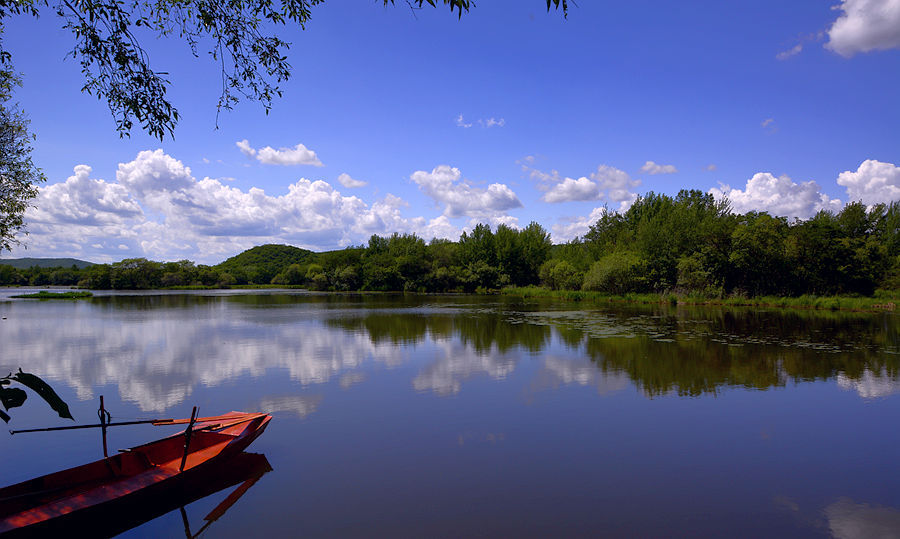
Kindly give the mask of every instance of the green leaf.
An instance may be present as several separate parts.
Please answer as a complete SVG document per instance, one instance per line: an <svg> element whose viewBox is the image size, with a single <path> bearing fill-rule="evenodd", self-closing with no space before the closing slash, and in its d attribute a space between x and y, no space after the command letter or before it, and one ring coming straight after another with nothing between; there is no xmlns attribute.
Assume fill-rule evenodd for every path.
<svg viewBox="0 0 900 539"><path fill-rule="evenodd" d="M0 400L6 410L17 407L22 406L27 398L27 394L24 390L17 388L0 388Z"/></svg>
<svg viewBox="0 0 900 539"><path fill-rule="evenodd" d="M51 407L62 418L74 419L71 414L67 405L46 382L37 376L32 374L24 372L20 369L13 377L16 381L38 393Z"/></svg>

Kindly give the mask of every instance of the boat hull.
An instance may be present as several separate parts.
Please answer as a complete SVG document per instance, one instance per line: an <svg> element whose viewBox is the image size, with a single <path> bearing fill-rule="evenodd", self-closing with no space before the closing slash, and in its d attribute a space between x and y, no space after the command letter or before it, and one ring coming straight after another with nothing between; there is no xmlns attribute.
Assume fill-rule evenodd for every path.
<svg viewBox="0 0 900 539"><path fill-rule="evenodd" d="M264 431L271 419L270 415L231 413L215 424L209 422L196 424L192 433L188 452L182 472L181 463L184 452L184 434L178 434L136 447L111 457L0 489L0 533L18 535L44 535L50 529L95 514L109 512L110 508L143 500L151 500L184 490L186 482L202 477L206 471L242 452Z"/></svg>

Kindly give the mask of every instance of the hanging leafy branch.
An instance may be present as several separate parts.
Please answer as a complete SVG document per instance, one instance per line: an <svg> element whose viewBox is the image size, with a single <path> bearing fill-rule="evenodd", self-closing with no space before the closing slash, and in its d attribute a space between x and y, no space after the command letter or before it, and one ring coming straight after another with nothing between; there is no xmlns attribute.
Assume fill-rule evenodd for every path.
<svg viewBox="0 0 900 539"><path fill-rule="evenodd" d="M20 84L20 80L8 66L9 56L0 50L0 252L11 249L12 245L19 243L15 236L25 227L23 217L31 199L38 194L37 184L46 180L43 174L34 164L31 157L33 136L28 133L28 118L10 101L13 88Z"/></svg>
<svg viewBox="0 0 900 539"><path fill-rule="evenodd" d="M0 410L0 419L8 423L11 418L7 412L11 409L22 406L27 398L27 392L17 387L8 387L15 382L35 392L62 418L73 419L68 406L49 385L36 375L24 372L20 368L18 373L12 373L0 378L0 402L5 410Z"/></svg>
<svg viewBox="0 0 900 539"><path fill-rule="evenodd" d="M166 94L170 84L166 72L154 69L141 40L176 36L187 43L196 58L203 49L221 67L221 89L216 111L229 110L243 98L259 101L268 114L275 98L282 96L282 84L292 76L292 68L286 58L290 44L273 31L274 27L294 23L304 29L311 16L311 9L326 0L101 0L58 0L55 4L45 0L0 0L0 26L9 16L25 14L37 16L41 7L51 7L76 40L69 55L79 61L85 80L82 91L106 101L113 116L120 136L129 136L135 122L149 134L161 140L167 135L173 136L180 114ZM440 0L460 17L476 5L473 0ZM568 14L568 0L547 0L547 11L554 7ZM410 7L438 6L438 0L405 0ZM385 6L394 5L396 0L382 0ZM0 54L5 54L0 41Z"/></svg>

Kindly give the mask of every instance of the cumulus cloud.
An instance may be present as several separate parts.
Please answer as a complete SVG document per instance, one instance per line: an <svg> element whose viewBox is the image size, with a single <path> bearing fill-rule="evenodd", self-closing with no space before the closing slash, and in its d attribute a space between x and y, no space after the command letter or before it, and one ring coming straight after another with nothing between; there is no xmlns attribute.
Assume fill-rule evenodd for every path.
<svg viewBox="0 0 900 539"><path fill-rule="evenodd" d="M310 165L319 167L324 166L313 151L309 149L302 143L298 143L295 147L291 148L284 147L277 149L267 146L258 150L251 147L248 139L236 142L236 145L244 155L255 158L264 164L290 166L297 165Z"/></svg>
<svg viewBox="0 0 900 539"><path fill-rule="evenodd" d="M827 32L828 38L825 47L845 57L851 57L856 54L862 52L900 48L900 0L844 0L835 8L842 12Z"/></svg>
<svg viewBox="0 0 900 539"><path fill-rule="evenodd" d="M572 201L606 200L620 204L618 209L624 211L632 204L638 195L634 190L641 184L640 180L633 179L625 172L619 169L601 164L589 177L582 177L575 179L567 177L563 178L555 170L548 174L535 169L530 169L530 176L539 182L538 188L546 192L541 199L549 203Z"/></svg>
<svg viewBox="0 0 900 539"><path fill-rule="evenodd" d="M551 227L552 233L552 239L554 243L563 243L585 235L593 224L597 222L607 211L607 207L597 207L592 210L588 216L568 217L562 218L555 224Z"/></svg>
<svg viewBox="0 0 900 539"><path fill-rule="evenodd" d="M347 188L359 188L364 186L369 183L364 181L353 179L349 174L343 173L338 176L337 181L343 186Z"/></svg>
<svg viewBox="0 0 900 539"><path fill-rule="evenodd" d="M547 191L542 198L546 202L553 203L569 201L587 201L600 199L601 195L600 188L598 183L586 177L582 177L575 179L567 177Z"/></svg>
<svg viewBox="0 0 900 539"><path fill-rule="evenodd" d="M465 128L469 128L473 126L473 123L465 121L463 116L464 115L460 114L459 115L456 119L456 125L459 127Z"/></svg>
<svg viewBox="0 0 900 539"><path fill-rule="evenodd" d="M122 225L131 219L142 217L143 212L137 202L130 196L125 186L107 182L101 179L90 179L92 168L86 165L76 165L74 169L74 174L65 181L42 188L34 203L35 208L29 211L28 222L39 223L52 223L56 222L86 226Z"/></svg>
<svg viewBox="0 0 900 539"><path fill-rule="evenodd" d="M248 139L244 139L235 143L236 145L244 155L252 157L256 155L256 150L250 146Z"/></svg>
<svg viewBox="0 0 900 539"><path fill-rule="evenodd" d="M409 178L428 196L444 206L443 214L450 218L466 216L479 219L495 217L511 209L522 207L522 203L514 192L505 184L495 183L489 185L486 189L473 186L469 181L463 180L459 169L445 165L439 165L430 172L416 171Z"/></svg>
<svg viewBox="0 0 900 539"><path fill-rule="evenodd" d="M187 258L202 263L215 263L244 249L264 243L286 243L317 250L331 249L361 242L373 234L416 233L423 237L458 238L460 231L446 218L404 217L401 212L409 203L391 194L369 205L358 197L343 195L327 182L302 178L289 186L283 195L271 195L258 188L243 190L212 178L196 179L183 163L160 150L140 152L133 161L119 164L115 183L90 178L91 168L85 165L75 166L75 174L64 182L42 187L33 207L25 214L31 234L27 238L30 255L37 252L42 256L71 256L106 262L132 256L166 260ZM451 199L452 214L464 210L476 214L478 209L486 211L509 204L509 190L504 186L482 189L452 185L445 191L437 190ZM471 205L466 209L463 202L452 200L454 195Z"/></svg>
<svg viewBox="0 0 900 539"><path fill-rule="evenodd" d="M599 184L600 188L605 194L606 199L613 202L619 203L618 211L626 211L636 199L638 195L634 190L640 185L641 181L636 179L632 179L626 172L606 165L600 165L595 173L591 173L591 178Z"/></svg>
<svg viewBox="0 0 900 539"><path fill-rule="evenodd" d="M836 212L841 210L842 204L839 199L833 199L821 191L819 185L814 181L795 183L786 175L776 177L770 173L758 173L748 180L744 189L734 189L727 185L720 184L720 188L713 188L708 191L717 198L727 197L734 211L740 213L751 211L765 211L778 216L808 218L823 209Z"/></svg>
<svg viewBox="0 0 900 539"><path fill-rule="evenodd" d="M861 201L869 206L878 203L888 203L900 199L900 167L893 164L874 160L865 160L856 171L844 171L837 177L837 184L846 187L849 201Z"/></svg>
<svg viewBox="0 0 900 539"><path fill-rule="evenodd" d="M641 167L640 171L650 175L665 174L669 174L678 172L676 167L673 165L664 165L658 164L652 161L646 161L646 163Z"/></svg>

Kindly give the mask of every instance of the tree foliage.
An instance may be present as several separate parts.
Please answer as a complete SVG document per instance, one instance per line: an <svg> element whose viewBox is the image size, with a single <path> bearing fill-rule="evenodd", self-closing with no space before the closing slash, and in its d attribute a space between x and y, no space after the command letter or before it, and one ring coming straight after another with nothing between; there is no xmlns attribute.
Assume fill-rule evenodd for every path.
<svg viewBox="0 0 900 539"><path fill-rule="evenodd" d="M135 124L152 136L162 140L166 135L173 136L180 112L166 94L171 84L166 72L152 65L145 44L148 40L174 37L184 41L196 58L205 52L221 69L221 82L217 110L229 110L243 98L258 101L268 114L274 99L282 96L282 85L294 74L287 55L291 44L278 35L279 28L292 23L303 29L312 17L312 9L326 0L231 0L227 2L211 0L29 0L0 0L0 25L15 14L37 16L47 7L62 21L62 27L71 33L74 43L69 55L80 63L85 82L81 90L107 102L120 136L128 136ZM470 0L406 0L406 4L413 8L446 6L460 17L476 4ZM568 14L568 0L547 0L547 10L554 8ZM396 0L382 0L385 6L394 5ZM0 54L10 57L0 44Z"/></svg>
<svg viewBox="0 0 900 539"><path fill-rule="evenodd" d="M613 294L669 292L709 295L871 295L879 288L900 289L900 202L870 206L852 202L837 214L824 211L807 220L792 221L763 212L731 213L727 204L699 191L683 191L674 197L651 193L639 198L629 210L621 214L606 213L584 238L553 246L546 230L534 221L521 230L501 224L495 229L484 223L462 234L457 242L440 238L427 242L414 234L372 235L366 245L319 253L284 245L266 245L253 248L214 266L195 265L191 261L166 262L132 259L80 269L76 266L20 269L0 264L0 285L79 285L91 288L152 288L177 286L292 285L316 290L357 291L469 292L540 284L553 289L598 291Z"/></svg>
<svg viewBox="0 0 900 539"><path fill-rule="evenodd" d="M13 88L21 83L8 64L8 56L3 53L0 46L0 252L11 249L12 245L20 243L15 237L24 227L23 215L30 202L38 194L37 185L45 180L43 173L34 164L31 155L33 138L28 131L28 121L24 114L11 101Z"/></svg>

